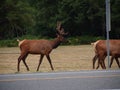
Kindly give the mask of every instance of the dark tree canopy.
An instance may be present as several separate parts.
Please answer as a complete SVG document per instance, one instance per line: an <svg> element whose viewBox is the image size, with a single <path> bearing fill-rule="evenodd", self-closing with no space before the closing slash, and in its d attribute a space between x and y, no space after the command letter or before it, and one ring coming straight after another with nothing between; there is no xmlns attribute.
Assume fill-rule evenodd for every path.
<svg viewBox="0 0 120 90"><path fill-rule="evenodd" d="M66 31L68 31L70 36L79 36L83 35L98 36L106 36L105 25L105 0L1 0L0 3L0 39L4 39L13 38L24 35L28 35L45 36L53 37L55 35L56 29L56 23L57 21L61 21L63 26L64 27ZM120 0L111 0L111 27L112 29L110 33L110 38L120 38Z"/></svg>

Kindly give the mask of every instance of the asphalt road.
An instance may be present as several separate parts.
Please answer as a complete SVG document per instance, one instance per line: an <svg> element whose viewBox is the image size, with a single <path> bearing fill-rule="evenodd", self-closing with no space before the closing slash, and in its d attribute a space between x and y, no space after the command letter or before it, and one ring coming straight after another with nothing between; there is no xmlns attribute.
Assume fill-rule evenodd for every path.
<svg viewBox="0 0 120 90"><path fill-rule="evenodd" d="M71 72L62 72L42 73L24 74L14 74L4 75L0 75L0 90L104 90L102 89L111 90L120 90L120 70L109 70L107 71L101 70L99 71L89 71Z"/></svg>

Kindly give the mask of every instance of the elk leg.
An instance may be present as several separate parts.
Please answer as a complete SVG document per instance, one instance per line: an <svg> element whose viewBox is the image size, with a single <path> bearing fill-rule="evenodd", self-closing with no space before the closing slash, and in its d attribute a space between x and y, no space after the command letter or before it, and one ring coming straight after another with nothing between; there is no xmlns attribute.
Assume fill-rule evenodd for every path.
<svg viewBox="0 0 120 90"><path fill-rule="evenodd" d="M105 63L105 59L104 58L102 62L103 68L104 69L106 69Z"/></svg>
<svg viewBox="0 0 120 90"><path fill-rule="evenodd" d="M106 69L105 63L105 59L103 59L101 63L102 64L102 68L105 69Z"/></svg>
<svg viewBox="0 0 120 90"><path fill-rule="evenodd" d="M51 60L49 55L46 55L47 58L50 64L52 70L54 70Z"/></svg>
<svg viewBox="0 0 120 90"><path fill-rule="evenodd" d="M100 64L100 60L98 58L98 64L96 68L97 69L98 69Z"/></svg>
<svg viewBox="0 0 120 90"><path fill-rule="evenodd" d="M39 68L42 62L44 55L41 55L38 66L37 71L39 71Z"/></svg>
<svg viewBox="0 0 120 90"><path fill-rule="evenodd" d="M101 65L102 69L106 69L105 63L105 59L106 57L104 54L101 58L101 63L102 67Z"/></svg>
<svg viewBox="0 0 120 90"><path fill-rule="evenodd" d="M101 65L102 69L104 69L103 63L102 60L99 64Z"/></svg>
<svg viewBox="0 0 120 90"><path fill-rule="evenodd" d="M25 60L27 59L25 58L29 55L27 53L22 60L23 60L23 62L27 69L28 72L29 70L29 68Z"/></svg>
<svg viewBox="0 0 120 90"><path fill-rule="evenodd" d="M105 63L104 60L106 58L100 58L99 61L100 66L101 64L102 69L106 69Z"/></svg>
<svg viewBox="0 0 120 90"><path fill-rule="evenodd" d="M20 70L20 64L21 60L25 61L23 60L27 57L27 53L26 52L22 52L18 59L18 63L17 67L18 73ZM28 67L28 66L27 65L27 67Z"/></svg>
<svg viewBox="0 0 120 90"><path fill-rule="evenodd" d="M102 68L102 65L100 61L100 58L98 58L98 66L95 68L98 69L99 67L100 64Z"/></svg>
<svg viewBox="0 0 120 90"><path fill-rule="evenodd" d="M120 68L120 64L118 58L117 57L115 58L119 68Z"/></svg>
<svg viewBox="0 0 120 90"><path fill-rule="evenodd" d="M27 69L28 72L29 70L29 69L28 65L27 65L25 60L23 60L23 62Z"/></svg>
<svg viewBox="0 0 120 90"><path fill-rule="evenodd" d="M101 64L102 69L103 68L102 59L101 57L103 57L99 55L98 58L98 66L95 68L98 69Z"/></svg>
<svg viewBox="0 0 120 90"><path fill-rule="evenodd" d="M98 65L96 69L98 69L101 64L102 69L106 69L105 62L104 61L106 57L105 55L103 58L98 59Z"/></svg>
<svg viewBox="0 0 120 90"><path fill-rule="evenodd" d="M19 73L20 70L20 67L19 66L22 59L21 56L19 56L18 61L17 69Z"/></svg>
<svg viewBox="0 0 120 90"><path fill-rule="evenodd" d="M111 58L110 67L110 69L113 62L114 57L112 56Z"/></svg>
<svg viewBox="0 0 120 90"><path fill-rule="evenodd" d="M95 63L97 59L97 55L96 54L93 58L93 70L95 67Z"/></svg>

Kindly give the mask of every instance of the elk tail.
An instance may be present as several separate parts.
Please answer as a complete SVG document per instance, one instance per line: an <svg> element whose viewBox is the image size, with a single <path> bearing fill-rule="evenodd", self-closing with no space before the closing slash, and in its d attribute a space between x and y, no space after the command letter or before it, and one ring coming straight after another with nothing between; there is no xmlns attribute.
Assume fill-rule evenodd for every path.
<svg viewBox="0 0 120 90"><path fill-rule="evenodd" d="M18 42L21 42L19 41L21 40L17 39Z"/></svg>

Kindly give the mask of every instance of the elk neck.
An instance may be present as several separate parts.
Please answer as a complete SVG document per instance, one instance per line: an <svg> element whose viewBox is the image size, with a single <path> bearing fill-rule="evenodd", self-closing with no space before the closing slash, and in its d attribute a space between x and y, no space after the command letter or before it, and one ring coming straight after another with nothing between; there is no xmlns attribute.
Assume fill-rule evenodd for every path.
<svg viewBox="0 0 120 90"><path fill-rule="evenodd" d="M59 38L55 38L55 39L51 41L52 47L54 49L58 47L61 43L61 42Z"/></svg>

